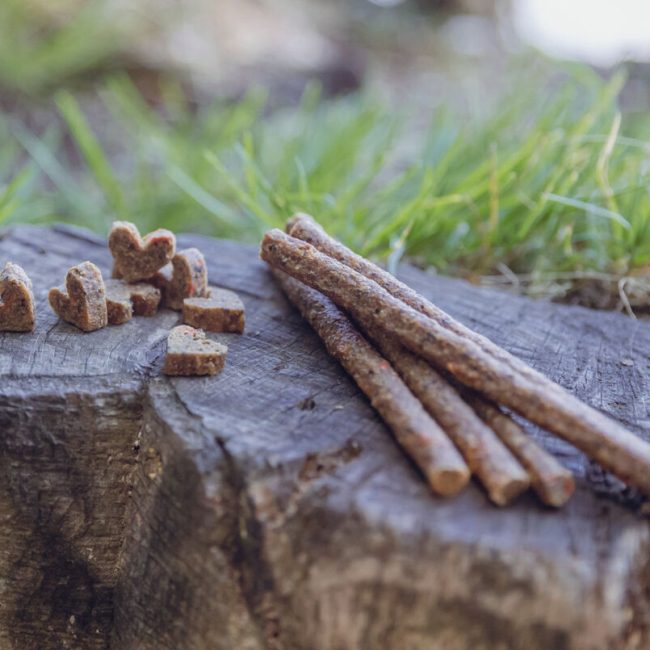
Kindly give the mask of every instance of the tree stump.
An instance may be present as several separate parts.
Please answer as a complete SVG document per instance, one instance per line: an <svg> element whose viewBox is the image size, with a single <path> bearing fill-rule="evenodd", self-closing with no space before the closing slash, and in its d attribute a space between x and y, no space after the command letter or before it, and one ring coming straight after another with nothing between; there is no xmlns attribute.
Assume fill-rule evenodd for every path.
<svg viewBox="0 0 650 650"><path fill-rule="evenodd" d="M650 581L648 524L638 512L638 497L566 444L529 425L528 430L578 475L578 491L566 509L551 512L528 494L507 510L494 508L476 485L450 501L434 497L364 398L278 290L253 247L196 236L180 236L180 247L197 246L205 252L212 283L239 292L248 310L246 335L218 335L231 347L225 371L213 378L167 378L161 375L166 335L179 316L170 310L86 335L56 318L47 305L46 290L62 281L69 266L90 258L108 275L111 260L104 240L78 229L17 226L2 233L0 262L10 259L23 266L34 282L39 321L33 334L0 334L0 415L2 479L0 491L0 649L112 648L122 650L421 650L584 650L649 648ZM649 433L650 325L620 316L514 297L402 267L402 278L448 311L647 439Z"/></svg>

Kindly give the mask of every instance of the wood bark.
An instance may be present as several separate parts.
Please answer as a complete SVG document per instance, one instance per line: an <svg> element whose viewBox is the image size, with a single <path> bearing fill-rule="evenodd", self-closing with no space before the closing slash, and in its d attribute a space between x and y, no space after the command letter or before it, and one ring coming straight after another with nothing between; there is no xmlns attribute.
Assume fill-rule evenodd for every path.
<svg viewBox="0 0 650 650"><path fill-rule="evenodd" d="M44 230L20 226L0 234L0 261L16 260L33 279L38 315L35 333L0 335L0 649L231 650L376 650L493 650L500 647L530 650L642 650L649 647L650 539L647 522L637 513L638 497L566 444L529 425L526 431L577 474L577 493L562 511L551 511L526 494L505 510L492 506L480 487L471 485L455 500L437 499L399 449L367 401L286 300L252 247L195 236L179 236L181 248L198 247L205 253L212 283L239 292L247 308L246 334L210 336L229 345L229 360L221 375L203 378L163 378L164 339L180 317L170 310L84 335L56 318L47 305L47 289L74 264L90 258L108 278L111 261L105 241L82 231L60 227ZM403 267L399 277L460 321L479 331L646 439L650 420L646 397L650 384L650 325L620 316L511 297Z"/></svg>

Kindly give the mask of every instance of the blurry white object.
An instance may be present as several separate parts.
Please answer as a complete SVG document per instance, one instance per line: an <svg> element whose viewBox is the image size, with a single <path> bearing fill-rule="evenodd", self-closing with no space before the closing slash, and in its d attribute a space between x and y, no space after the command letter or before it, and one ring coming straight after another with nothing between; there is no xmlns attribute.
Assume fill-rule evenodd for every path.
<svg viewBox="0 0 650 650"><path fill-rule="evenodd" d="M520 36L535 46L554 56L569 59L581 60L604 66L613 65L623 60L650 61L650 0L512 0L515 26Z"/></svg>

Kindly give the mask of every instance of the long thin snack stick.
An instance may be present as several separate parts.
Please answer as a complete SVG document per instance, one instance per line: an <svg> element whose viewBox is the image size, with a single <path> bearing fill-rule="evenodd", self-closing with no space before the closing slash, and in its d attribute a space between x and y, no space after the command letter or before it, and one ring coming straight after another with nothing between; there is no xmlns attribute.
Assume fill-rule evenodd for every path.
<svg viewBox="0 0 650 650"><path fill-rule="evenodd" d="M523 375L536 379L543 376L522 361L480 334L468 328L394 276L370 261L358 255L341 243L329 236L318 222L308 215L299 213L287 221L287 233L293 237L308 242L320 251L339 261L377 283L392 295L411 307L431 318L444 328L475 343L481 349Z"/></svg>
<svg viewBox="0 0 650 650"><path fill-rule="evenodd" d="M384 356L390 361L412 392L439 424L460 450L469 467L485 487L491 500L496 504L502 506L506 505L529 487L529 475L496 435L476 414L453 387L431 366L398 343L394 342L385 332L376 331L371 334L366 332Z"/></svg>
<svg viewBox="0 0 650 650"><path fill-rule="evenodd" d="M532 487L544 504L555 507L561 507L569 500L575 489L575 483L572 473L560 463L557 459L533 441L513 419L501 411L498 407L479 396L468 392L464 397L477 413L511 451L528 471L531 479Z"/></svg>
<svg viewBox="0 0 650 650"><path fill-rule="evenodd" d="M322 227L309 215L297 214L287 223L287 233L312 244L322 252L338 260L376 282L394 296L458 334L468 337L483 349L522 372L529 374L533 369L486 338L466 327L389 273L349 249L328 235ZM518 424L493 405L474 395L473 404L479 415L488 423L528 470L532 479L533 487L544 503L557 507L567 502L576 487L571 472L565 468L551 455L540 447L522 431Z"/></svg>
<svg viewBox="0 0 650 650"><path fill-rule="evenodd" d="M650 445L629 432L620 425L583 403L551 380L536 372L520 373L470 340L455 333L394 297L376 283L304 242L275 229L267 233L262 241L261 256L265 261L324 294L369 328L388 329L402 345L452 374L462 383L521 414L537 424L561 436L622 479L650 494Z"/></svg>
<svg viewBox="0 0 650 650"><path fill-rule="evenodd" d="M393 432L398 443L423 472L434 492L446 496L457 494L469 482L470 472L458 451L435 421L429 416L392 367L359 332L345 315L328 298L299 282L281 273L275 272L276 277L288 298L297 308L323 341L329 353L337 359L371 401L373 406Z"/></svg>

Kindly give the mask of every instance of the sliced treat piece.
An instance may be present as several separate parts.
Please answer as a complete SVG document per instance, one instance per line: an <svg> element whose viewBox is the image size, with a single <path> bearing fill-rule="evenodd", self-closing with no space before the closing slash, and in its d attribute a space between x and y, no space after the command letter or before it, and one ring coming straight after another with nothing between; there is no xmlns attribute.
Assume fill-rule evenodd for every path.
<svg viewBox="0 0 650 650"><path fill-rule="evenodd" d="M235 292L225 289L211 288L209 298L188 298L183 301L183 322L191 326L214 332L220 332L243 333L245 324L245 308L240 298Z"/></svg>
<svg viewBox="0 0 650 650"><path fill-rule="evenodd" d="M108 241L109 247L114 259L114 267L113 276L131 282L150 278L171 260L175 252L175 235L168 230L158 229L148 234L143 238L134 224L124 221L115 221L112 226Z"/></svg>
<svg viewBox="0 0 650 650"><path fill-rule="evenodd" d="M130 320L133 315L144 316L152 316L156 314L160 301L160 290L150 284L144 282L138 283L127 283L120 280L111 279L106 282L106 298L109 324L121 324Z"/></svg>
<svg viewBox="0 0 650 650"><path fill-rule="evenodd" d="M173 274L173 266L170 262L156 272L153 276L142 281L143 282L156 288L160 291L160 299L159 304L164 306L167 286L171 282ZM114 263L111 278L123 280L124 276L116 262Z"/></svg>
<svg viewBox="0 0 650 650"><path fill-rule="evenodd" d="M129 292L124 288L129 285L122 284L120 281L111 280L106 281L106 300L108 324L113 325L119 325L128 322L133 317L133 305L131 301ZM110 284L112 283L120 283L118 284Z"/></svg>
<svg viewBox="0 0 650 650"><path fill-rule="evenodd" d="M181 325L172 329L167 339L167 352L163 372L168 375L176 376L215 375L223 369L228 349L226 345L207 339L203 330L198 330L186 325Z"/></svg>
<svg viewBox="0 0 650 650"><path fill-rule="evenodd" d="M197 248L189 248L177 253L172 260L173 274L166 290L166 306L172 309L180 311L183 307L183 302L186 298L197 297L209 297L208 285L207 268L203 254Z"/></svg>
<svg viewBox="0 0 650 650"><path fill-rule="evenodd" d="M153 316L157 313L161 300L161 291L152 284L144 283L128 284L129 287L133 309L135 315L149 317Z"/></svg>
<svg viewBox="0 0 650 650"><path fill-rule="evenodd" d="M156 314L160 303L161 295L160 290L148 282L130 283L115 279L111 279L106 282L106 287L107 299L127 299L133 304L133 314L137 316L152 316Z"/></svg>
<svg viewBox="0 0 650 650"><path fill-rule="evenodd" d="M49 292L49 301L52 308L59 317L84 331L89 332L105 327L108 321L105 287L101 272L95 264L87 261L70 269L66 276L65 289L59 288L52 288Z"/></svg>
<svg viewBox="0 0 650 650"><path fill-rule="evenodd" d="M35 324L34 300L31 281L23 269L19 265L7 261L0 275L0 331L27 332L33 331Z"/></svg>

